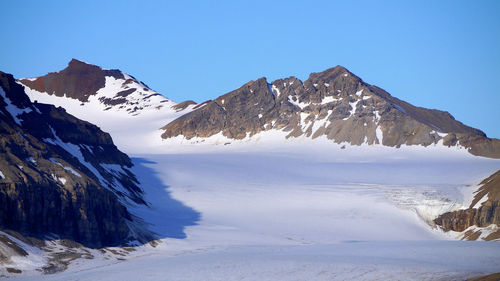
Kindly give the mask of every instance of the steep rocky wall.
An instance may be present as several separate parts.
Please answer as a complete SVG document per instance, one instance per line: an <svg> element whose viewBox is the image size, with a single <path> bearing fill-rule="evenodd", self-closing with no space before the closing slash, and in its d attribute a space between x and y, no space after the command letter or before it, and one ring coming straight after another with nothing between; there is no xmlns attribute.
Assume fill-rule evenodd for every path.
<svg viewBox="0 0 500 281"><path fill-rule="evenodd" d="M132 163L128 156L117 149L109 135L103 132L96 126L78 119L66 113L63 109L48 105L31 103L25 94L23 87L17 84L10 74L0 73L0 228L14 230L28 236L68 238L89 247L100 247L118 245L136 237L129 237L132 218L122 202L134 202L138 204L145 204L135 176L126 169L131 167Z"/></svg>

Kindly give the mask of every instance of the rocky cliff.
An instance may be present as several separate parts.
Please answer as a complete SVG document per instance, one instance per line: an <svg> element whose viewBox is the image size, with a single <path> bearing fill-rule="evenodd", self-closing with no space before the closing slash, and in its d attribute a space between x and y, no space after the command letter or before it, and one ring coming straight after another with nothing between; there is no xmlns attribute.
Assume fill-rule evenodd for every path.
<svg viewBox="0 0 500 281"><path fill-rule="evenodd" d="M500 226L500 170L482 181L471 204L467 209L444 213L433 221L447 231L451 230L458 232L462 232L473 226L480 228L488 227L492 225ZM472 229L463 234L465 239L476 240L481 236L483 230L479 229ZM493 228L487 236L481 238L485 240L493 240L500 239L500 229Z"/></svg>
<svg viewBox="0 0 500 281"><path fill-rule="evenodd" d="M281 130L288 132L287 137L295 137L304 136L314 138L323 136L337 143L345 142L353 145L368 144L379 144L396 147L403 145L422 145L426 146L440 142L449 146L461 145L469 149L472 154L500 159L500 140L487 138L482 131L469 127L456 120L448 112L417 107L396 98L380 88L366 83L343 67L338 66L319 73L314 73L304 82L294 77L280 79L270 83L264 78L249 82L238 89L199 106L193 111L184 115L164 126L163 138L182 136L188 139L195 137L207 137L220 133L229 138L240 139L269 130Z"/></svg>
<svg viewBox="0 0 500 281"><path fill-rule="evenodd" d="M124 204L146 204L142 198L142 192L135 177L128 169L133 165L127 155L119 151L108 134L103 132L96 126L67 114L64 109L45 104L31 103L24 90L11 75L0 72L0 228L17 231L25 235L44 238L48 236L71 239L89 247L100 247L121 244L137 237L131 237L132 218Z"/></svg>

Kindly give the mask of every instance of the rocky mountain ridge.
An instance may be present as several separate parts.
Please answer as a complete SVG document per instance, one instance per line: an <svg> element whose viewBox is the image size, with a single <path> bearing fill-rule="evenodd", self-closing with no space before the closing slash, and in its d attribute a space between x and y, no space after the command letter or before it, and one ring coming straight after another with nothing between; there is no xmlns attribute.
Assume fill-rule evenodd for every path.
<svg viewBox="0 0 500 281"><path fill-rule="evenodd" d="M130 171L132 163L129 157L117 149L109 134L103 132L96 126L69 115L64 109L45 104L32 103L24 91L11 75L0 72L0 83L0 228L4 230L13 230L25 235L45 239L47 236L70 239L92 248L114 245L121 245L130 240L140 240L147 237L134 237L131 233L146 233L139 224L135 224L133 218L125 206L146 204L142 197L142 191L136 178Z"/></svg>
<svg viewBox="0 0 500 281"><path fill-rule="evenodd" d="M162 127L164 139L180 136L187 139L209 137L219 133L228 138L241 139L269 130L281 130L288 133L286 138L303 136L314 138L323 136L337 143L347 143L353 145L370 144L381 144L387 146L398 147L402 145L428 145L440 143L446 146L463 146L475 155L496 158L500 158L500 140L487 138L483 132L465 125L458 121L448 112L417 107L396 98L380 88L366 83L343 67L338 66L319 73L314 73L304 82L294 77L276 80L270 83L264 78L249 82L236 90L200 105L197 109L184 115Z"/></svg>

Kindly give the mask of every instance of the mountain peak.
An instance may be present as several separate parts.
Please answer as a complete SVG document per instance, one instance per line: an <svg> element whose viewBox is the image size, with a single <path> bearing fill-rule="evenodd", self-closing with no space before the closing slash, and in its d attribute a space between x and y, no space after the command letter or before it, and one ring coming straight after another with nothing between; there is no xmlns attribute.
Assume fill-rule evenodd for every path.
<svg viewBox="0 0 500 281"><path fill-rule="evenodd" d="M68 65L66 69L71 68L69 69L76 68L83 68L81 67L90 68L95 68L103 70L102 69L102 68L96 65L89 63L73 58L72 58Z"/></svg>
<svg viewBox="0 0 500 281"><path fill-rule="evenodd" d="M87 102L89 95L95 95L97 91L105 86L105 76L111 76L117 79L123 79L125 78L122 72L118 70L105 70L98 66L87 63L73 58L68 64L66 68L58 72L50 73L44 76L39 77L35 79L22 79L20 82L30 88L40 92L45 92L53 94L57 96L64 96L77 99L83 102Z"/></svg>
<svg viewBox="0 0 500 281"><path fill-rule="evenodd" d="M335 80L338 78L345 79L354 80L357 82L361 82L361 79L352 73L346 68L342 66L338 65L337 66L330 68L327 69L321 72L315 73L311 73L308 80L310 80L313 82L321 80L326 82Z"/></svg>

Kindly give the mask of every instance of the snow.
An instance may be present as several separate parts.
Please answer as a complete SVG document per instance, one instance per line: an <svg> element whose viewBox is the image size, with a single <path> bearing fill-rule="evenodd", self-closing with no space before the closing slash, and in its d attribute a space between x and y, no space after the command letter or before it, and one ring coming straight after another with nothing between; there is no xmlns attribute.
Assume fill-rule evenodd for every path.
<svg viewBox="0 0 500 281"><path fill-rule="evenodd" d="M263 115L262 114L258 114L259 119L262 118Z"/></svg>
<svg viewBox="0 0 500 281"><path fill-rule="evenodd" d="M88 102L84 103L68 97L58 97L54 95L50 95L33 90L28 87L24 87L26 92L32 101L36 100L40 103L45 103L52 104L65 108L67 112L81 119L98 125L102 130L111 134L114 142L120 149L130 151L142 150L141 146L137 144L150 142L151 138L158 137L159 129L180 116L193 110L196 105L190 105L185 110L177 111L170 107L177 104L161 96L154 96L148 99L144 100L146 94L149 95L156 93L151 90L144 92L139 84L134 82L126 85L137 87L137 91L126 97L130 100L130 104L124 108L114 107L106 111L107 106L102 103L98 98L113 96L119 91L125 90L118 87L119 83L126 80L118 80L112 77L106 77L106 84L105 88L98 90L99 94L95 96L90 96ZM136 114L130 114L126 109L135 107L137 102L144 108ZM128 137L115 137L115 135L126 136ZM156 106L162 106L159 110Z"/></svg>
<svg viewBox="0 0 500 281"><path fill-rule="evenodd" d="M5 179L5 176L1 170L0 173L0 179Z"/></svg>
<svg viewBox="0 0 500 281"><path fill-rule="evenodd" d="M6 233L0 230L0 235L4 235L18 246L27 252L29 256L19 256L15 255L10 258L10 263L4 264L0 267L0 272L2 272L2 267L6 267L10 265L10 264L14 267L23 271L28 271L33 270L33 271L45 265L47 261L45 257L43 256L43 252L39 249L35 247L29 245ZM4 250L1 245L0 243L0 250Z"/></svg>
<svg viewBox="0 0 500 281"><path fill-rule="evenodd" d="M374 110L375 117L375 121L378 123L379 122L381 117L378 111L379 110L375 111Z"/></svg>
<svg viewBox="0 0 500 281"><path fill-rule="evenodd" d="M482 204L488 200L488 194L486 194L471 208L476 209L478 208L481 207Z"/></svg>
<svg viewBox="0 0 500 281"><path fill-rule="evenodd" d="M349 103L350 107L351 107L350 114L348 117L342 119L344 120L344 121L348 119L352 116L353 116L356 110L356 107L359 101L360 100L357 100L351 103Z"/></svg>
<svg viewBox="0 0 500 281"><path fill-rule="evenodd" d="M49 159L49 160L54 163L62 167L66 170L71 172L73 174L78 177L81 177L81 175L71 167L67 166L65 166L60 163L56 160L52 158ZM50 143L54 144L57 142L53 141Z"/></svg>
<svg viewBox="0 0 500 281"><path fill-rule="evenodd" d="M337 101L343 98L338 99L333 96L326 96L322 99L321 104L325 104Z"/></svg>
<svg viewBox="0 0 500 281"><path fill-rule="evenodd" d="M18 115L20 115L24 113L28 113L32 111L30 108L26 108L22 109L14 105L6 95L6 94L2 87L0 87L0 94L3 98L3 99L6 104L6 109L10 114L18 125L21 125L21 121L19 120Z"/></svg>
<svg viewBox="0 0 500 281"><path fill-rule="evenodd" d="M298 106L300 109L304 109L305 107L309 105L309 103L299 102L297 97L297 101L294 101L291 95L289 96L288 97L288 101L294 105Z"/></svg>
<svg viewBox="0 0 500 281"><path fill-rule="evenodd" d="M479 242L450 241L450 237L426 223L442 211L451 210L460 205L462 195L460 190L464 184L478 182L478 175L493 173L498 167L499 161L471 156L468 152L437 147L432 148L406 147L399 149L377 146L348 146L344 149L323 139L313 140L304 139L273 143L270 139L282 137L277 133L262 136L259 142L244 141L215 146L205 142L198 145L168 143L171 151L155 154L133 154L133 170L146 192L146 200L152 204L152 208L132 210L134 215L140 215L163 240L157 248L141 247L124 262L119 263L97 260L82 261L82 265L72 267L66 272L49 276L51 280L212 280L233 279L266 280L409 280L464 279L498 270L500 263L500 244ZM27 277L20 280L37 280L41 277ZM182 226L181 235L172 231Z"/></svg>
<svg viewBox="0 0 500 281"><path fill-rule="evenodd" d="M62 177L58 177L58 180L64 185L65 185L67 180L66 179Z"/></svg>
<svg viewBox="0 0 500 281"><path fill-rule="evenodd" d="M276 96L279 97L281 93L280 92L278 88L274 85L272 85L272 92L276 92Z"/></svg>
<svg viewBox="0 0 500 281"><path fill-rule="evenodd" d="M379 142L379 144L382 144L383 142L383 132L379 124L376 129L376 136Z"/></svg>

